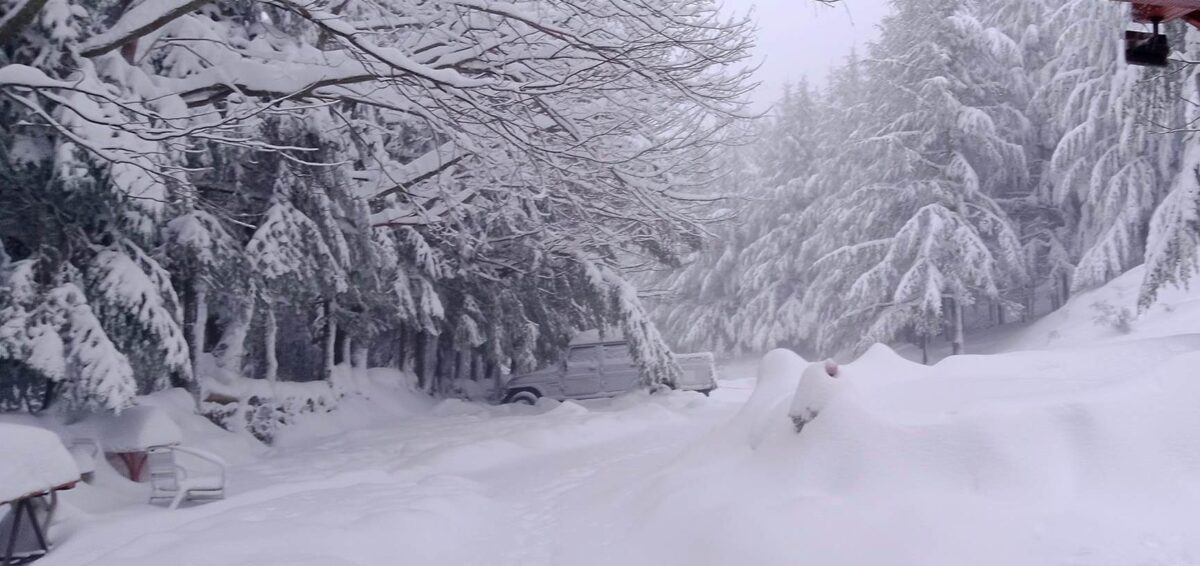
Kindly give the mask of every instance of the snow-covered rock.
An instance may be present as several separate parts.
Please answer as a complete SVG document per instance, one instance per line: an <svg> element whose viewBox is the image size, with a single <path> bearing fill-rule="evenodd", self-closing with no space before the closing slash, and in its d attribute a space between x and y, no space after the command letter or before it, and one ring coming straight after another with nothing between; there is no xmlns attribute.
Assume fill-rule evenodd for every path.
<svg viewBox="0 0 1200 566"><path fill-rule="evenodd" d="M56 434L43 428L5 423L0 423L0 452L4 453L0 460L0 502L12 501L21 497L46 491L79 480L80 474L74 459L61 442Z"/></svg>

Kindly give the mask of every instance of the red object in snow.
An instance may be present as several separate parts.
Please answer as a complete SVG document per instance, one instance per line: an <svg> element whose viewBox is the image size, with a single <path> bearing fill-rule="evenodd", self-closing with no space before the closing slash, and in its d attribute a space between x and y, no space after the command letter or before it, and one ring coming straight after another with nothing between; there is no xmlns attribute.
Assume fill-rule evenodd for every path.
<svg viewBox="0 0 1200 566"><path fill-rule="evenodd" d="M1132 0L1132 13L1134 20L1140 23L1162 23L1178 19L1182 19L1196 27L1200 27L1200 0Z"/></svg>
<svg viewBox="0 0 1200 566"><path fill-rule="evenodd" d="M129 480L136 482L141 482L141 473L148 458L148 452L144 451L136 452L122 452L114 453L125 465L129 474Z"/></svg>
<svg viewBox="0 0 1200 566"><path fill-rule="evenodd" d="M831 360L826 360L824 363L824 368L826 373L831 377L837 377L839 369L838 365L835 361Z"/></svg>

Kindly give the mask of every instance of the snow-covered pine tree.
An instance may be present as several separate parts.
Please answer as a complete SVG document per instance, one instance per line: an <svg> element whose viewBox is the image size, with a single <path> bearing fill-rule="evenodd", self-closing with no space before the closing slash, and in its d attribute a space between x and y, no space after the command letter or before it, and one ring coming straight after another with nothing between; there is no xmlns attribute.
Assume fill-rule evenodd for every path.
<svg viewBox="0 0 1200 566"><path fill-rule="evenodd" d="M1183 134L1183 155L1167 195L1158 206L1151 220L1145 253L1146 275L1139 298L1139 305L1142 310L1149 308L1157 298L1160 289L1168 285L1185 286L1198 269L1197 256L1200 251L1200 136L1192 129ZM1182 114L1183 124L1195 124L1200 118L1200 67L1191 64L1182 78L1183 88L1180 98L1186 109ZM1190 28L1186 31L1185 58L1191 62L1200 56L1200 32Z"/></svg>
<svg viewBox="0 0 1200 566"><path fill-rule="evenodd" d="M1024 149L991 113L1007 118L1006 108L995 100L1005 75L1020 54L1000 31L983 28L966 3L953 0L916 0L896 3L896 13L884 22L882 39L873 48L869 84L873 107L879 112L879 123L862 142L876 157L859 163L870 170L862 186L850 187L845 196L831 201L821 230L849 239L813 264L814 279L804 299L805 309L814 314L824 348L855 346L896 339L909 330L925 337L935 333L942 319L953 328L955 351L961 351L965 309L983 299L1006 305L1001 291L1021 285L1026 275L1019 241L1009 218L994 196L1026 184Z"/></svg>
<svg viewBox="0 0 1200 566"><path fill-rule="evenodd" d="M1052 21L1061 31L1057 56L1049 62L1052 72L1039 96L1043 105L1054 110L1052 123L1058 128L1057 139L1043 186L1043 199L1057 207L1063 220L1058 237L1075 266L1069 278L1055 287L1073 292L1098 286L1141 262L1151 213L1164 196L1167 180L1178 165L1178 136L1153 134L1151 124L1174 123L1179 80L1171 77L1149 78L1144 70L1124 64L1119 45L1110 40L1113 29L1120 29L1127 15L1120 5L1074 0L1053 13ZM1061 290L1056 303L1066 300Z"/></svg>

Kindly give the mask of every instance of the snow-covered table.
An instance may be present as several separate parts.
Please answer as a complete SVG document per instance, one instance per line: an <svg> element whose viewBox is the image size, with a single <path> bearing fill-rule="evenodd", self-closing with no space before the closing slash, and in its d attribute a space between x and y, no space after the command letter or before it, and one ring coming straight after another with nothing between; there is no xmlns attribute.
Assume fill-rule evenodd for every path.
<svg viewBox="0 0 1200 566"><path fill-rule="evenodd" d="M0 423L0 444L3 448L5 457L0 459L0 505L10 505L12 525L7 535L2 564L6 566L29 561L46 553L48 546L43 529L34 512L34 500L48 495L53 499L57 490L70 489L79 481L80 475L74 459L54 433L38 427ZM16 559L17 543L23 523L29 523L39 548ZM53 509L53 502L47 508Z"/></svg>
<svg viewBox="0 0 1200 566"><path fill-rule="evenodd" d="M99 424L99 435L104 451L117 457L124 463L132 481L140 481L141 473L146 461L148 451L152 448L177 445L182 442L182 433L177 424L162 410L149 406L136 406L124 410L119 414L105 416Z"/></svg>

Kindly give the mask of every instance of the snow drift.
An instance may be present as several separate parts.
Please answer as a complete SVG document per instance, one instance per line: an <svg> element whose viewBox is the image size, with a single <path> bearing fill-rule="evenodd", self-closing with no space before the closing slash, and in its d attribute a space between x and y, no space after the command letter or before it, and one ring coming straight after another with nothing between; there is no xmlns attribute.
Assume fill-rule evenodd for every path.
<svg viewBox="0 0 1200 566"><path fill-rule="evenodd" d="M1200 498L1200 411L1195 410L1200 388L1194 369L1200 362L1200 335L1188 335L1067 350L950 358L931 368L905 361L884 346L877 346L838 374L855 386L840 392L800 434L779 423L792 392L781 395L766 418L761 439L754 445L710 451L707 462L691 457L666 470L632 504L652 519L636 528L661 540L635 546L648 554L628 557L638 563L901 564L1125 564L1145 555L1150 544L1200 552L1188 525ZM660 553L659 548L684 549L684 555Z"/></svg>

